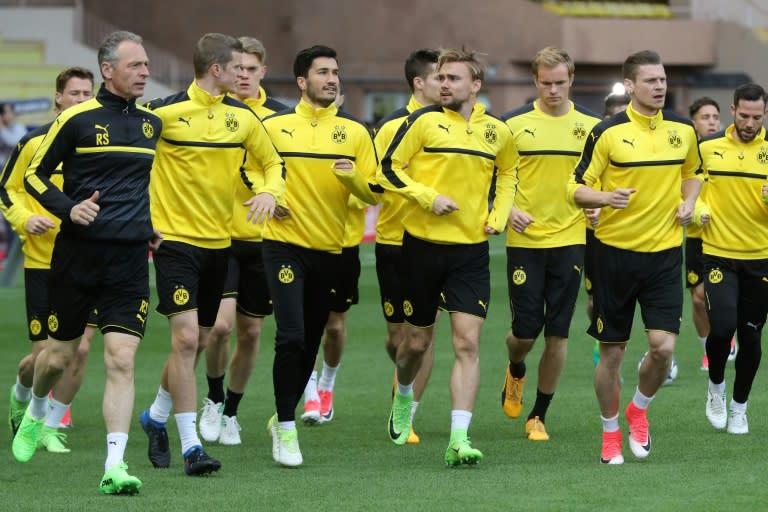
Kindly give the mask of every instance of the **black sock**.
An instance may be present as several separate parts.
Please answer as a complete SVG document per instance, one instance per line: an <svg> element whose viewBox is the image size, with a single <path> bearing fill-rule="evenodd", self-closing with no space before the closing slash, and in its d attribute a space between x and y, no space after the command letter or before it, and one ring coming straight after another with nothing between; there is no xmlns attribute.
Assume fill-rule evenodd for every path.
<svg viewBox="0 0 768 512"><path fill-rule="evenodd" d="M546 394L537 389L537 394L535 403L531 412L528 417L528 420L538 416L541 422L545 424L545 416L554 394Z"/></svg>
<svg viewBox="0 0 768 512"><path fill-rule="evenodd" d="M240 401L243 397L243 393L237 393L228 388L224 405L223 415L230 417L236 416Z"/></svg>
<svg viewBox="0 0 768 512"><path fill-rule="evenodd" d="M526 366L524 361L518 362L520 363L515 363L510 361L509 365L509 369L511 374L514 378L521 378L525 377L526 373Z"/></svg>
<svg viewBox="0 0 768 512"><path fill-rule="evenodd" d="M216 403L223 403L225 398L224 389L223 383L225 376L223 375L219 377L211 377L206 375L209 390L208 393L208 399Z"/></svg>

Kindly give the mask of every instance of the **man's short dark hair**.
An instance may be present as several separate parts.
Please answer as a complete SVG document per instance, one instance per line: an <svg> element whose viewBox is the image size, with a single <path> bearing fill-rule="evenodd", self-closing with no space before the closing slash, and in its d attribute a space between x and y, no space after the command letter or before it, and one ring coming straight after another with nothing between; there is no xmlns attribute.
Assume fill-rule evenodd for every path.
<svg viewBox="0 0 768 512"><path fill-rule="evenodd" d="M767 100L766 92L761 85L753 83L748 83L737 87L734 92L733 101L733 105L737 107L740 100L751 101L757 101L762 100L765 104Z"/></svg>
<svg viewBox="0 0 768 512"><path fill-rule="evenodd" d="M430 65L438 63L439 51L432 49L420 49L411 53L405 63L404 70L406 80L411 90L414 90L413 80L417 77L425 79L431 69Z"/></svg>
<svg viewBox="0 0 768 512"><path fill-rule="evenodd" d="M719 114L720 110L719 104L713 99L709 97L705 96L697 99L690 105L689 110L689 117L692 118L697 114L699 110L705 106L714 106Z"/></svg>
<svg viewBox="0 0 768 512"><path fill-rule="evenodd" d="M321 45L317 45L301 50L296 56L294 61L293 70L295 78L302 77L306 78L314 60L323 57L332 58L338 61L336 51L332 48Z"/></svg>
<svg viewBox="0 0 768 512"><path fill-rule="evenodd" d="M606 97L604 101L604 117L608 117L614 115L615 111L617 107L629 105L631 98L625 93L621 94L611 94Z"/></svg>
<svg viewBox="0 0 768 512"><path fill-rule="evenodd" d="M625 61L622 67L623 78L633 81L636 79L637 71L638 67L644 65L655 65L662 64L661 58L659 54L652 50L643 50L630 55Z"/></svg>

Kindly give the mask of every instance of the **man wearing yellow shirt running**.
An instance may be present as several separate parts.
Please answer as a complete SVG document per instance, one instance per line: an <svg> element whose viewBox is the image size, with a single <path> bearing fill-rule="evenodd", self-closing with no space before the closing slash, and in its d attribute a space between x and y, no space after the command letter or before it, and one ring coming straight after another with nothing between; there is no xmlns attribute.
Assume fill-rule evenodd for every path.
<svg viewBox="0 0 768 512"><path fill-rule="evenodd" d="M768 95L758 84L745 84L736 89L730 110L734 120L726 129L702 140L700 146L707 183L706 203L709 209L709 220L702 232L704 271L704 283L710 327L706 345L709 362L709 381L705 413L712 426L732 434L747 434L749 430L747 419L747 402L761 359L761 335L768 312L768 195L768 136L763 126ZM725 370L733 332L738 334L739 348L735 362L735 376L730 404L726 409Z"/></svg>
<svg viewBox="0 0 768 512"><path fill-rule="evenodd" d="M701 165L695 131L689 120L662 110L667 90L666 75L660 56L648 49L629 56L623 64L624 85L633 100L626 111L601 122L590 132L581 158L568 189L569 199L582 208L602 208L595 232L599 269L596 275L593 318L588 333L600 341L600 361L595 370L595 385L603 426L601 461L607 464L623 464L622 435L618 422L621 381L619 372L631 331L635 305L640 303L650 351L639 369L639 383L632 400L625 411L629 428L629 445L635 457L646 458L652 448L646 411L649 404L668 375L682 312L682 226L690 222L701 183L695 176ZM601 190L591 188L599 179Z"/></svg>

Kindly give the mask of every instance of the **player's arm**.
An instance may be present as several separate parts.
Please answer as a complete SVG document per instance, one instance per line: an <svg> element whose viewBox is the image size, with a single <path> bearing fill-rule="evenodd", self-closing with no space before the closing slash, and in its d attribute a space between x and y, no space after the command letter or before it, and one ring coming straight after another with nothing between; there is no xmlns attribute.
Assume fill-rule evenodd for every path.
<svg viewBox="0 0 768 512"><path fill-rule="evenodd" d="M514 204L518 181L518 168L520 157L510 130L503 146L497 155L496 162L497 171L496 190L493 205L486 222L486 232L491 234L502 233L507 223Z"/></svg>
<svg viewBox="0 0 768 512"><path fill-rule="evenodd" d="M79 215L72 217L73 209L80 204L70 198L60 190L51 182L50 178L57 166L70 154L74 153L77 140L73 124L68 122L71 118L63 119L63 113L53 124L34 155L24 174L24 183L26 191L33 197L45 208L64 222L71 222L82 223Z"/></svg>
<svg viewBox="0 0 768 512"><path fill-rule="evenodd" d="M260 120L254 113L254 121L253 126L244 144L249 158L255 165L241 167L241 178L245 184L255 195L244 204L249 207L247 218L253 222L264 222L272 218L277 204L282 202L285 194L285 167L282 159L277 152ZM254 184L261 182L252 174L258 172L264 172L263 186L257 186Z"/></svg>
<svg viewBox="0 0 768 512"><path fill-rule="evenodd" d="M681 187L682 203L678 206L677 213L678 222L682 225L690 223L693 218L695 211L696 201L702 188L702 161L697 138L692 126L687 130L689 141L689 149L685 161L681 167L681 176L682 182Z"/></svg>
<svg viewBox="0 0 768 512"><path fill-rule="evenodd" d="M12 227L22 238L29 234L35 235L44 233L55 226L53 220L45 216L35 214L28 208L27 194L24 188L24 174L42 138L41 136L19 142L7 161L0 179L0 209Z"/></svg>
<svg viewBox="0 0 768 512"><path fill-rule="evenodd" d="M370 204L376 204L379 200L377 193L383 192L382 188L375 185L375 175L378 164L378 160L373 141L367 131L360 132L356 148L355 162L349 159L340 159L335 161L332 167L335 176L349 189L351 193L365 203Z"/></svg>
<svg viewBox="0 0 768 512"><path fill-rule="evenodd" d="M432 210L435 202L439 195L437 191L412 179L407 171L409 160L422 149L422 135L417 121L412 114L398 129L383 157L380 165L377 170L377 181L384 189L398 193L417 202L424 210Z"/></svg>

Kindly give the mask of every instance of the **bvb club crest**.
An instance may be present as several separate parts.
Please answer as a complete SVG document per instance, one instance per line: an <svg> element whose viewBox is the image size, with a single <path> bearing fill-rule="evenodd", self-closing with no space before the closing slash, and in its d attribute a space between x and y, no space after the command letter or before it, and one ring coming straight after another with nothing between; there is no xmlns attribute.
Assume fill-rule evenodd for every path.
<svg viewBox="0 0 768 512"><path fill-rule="evenodd" d="M409 317L413 314L413 308L411 303L408 299L403 302L403 310L405 315Z"/></svg>
<svg viewBox="0 0 768 512"><path fill-rule="evenodd" d="M682 145L682 138L678 135L677 130L668 130L668 138L667 140L669 145L674 148L680 148Z"/></svg>
<svg viewBox="0 0 768 512"><path fill-rule="evenodd" d="M334 129L332 133L332 141L338 144L342 144L346 141L347 137L346 130L344 125L338 126L334 126Z"/></svg>
<svg viewBox="0 0 768 512"><path fill-rule="evenodd" d="M57 332L59 326L59 322L57 317L56 314L51 314L48 318L48 328L49 332L53 333Z"/></svg>
<svg viewBox="0 0 768 512"><path fill-rule="evenodd" d="M394 313L394 308L392 304L388 301L384 301L384 312L387 317L391 317Z"/></svg>
<svg viewBox="0 0 768 512"><path fill-rule="evenodd" d="M289 284L293 282L295 278L294 272L292 270L290 266L284 266L279 270L278 277L279 281L284 284Z"/></svg>
<svg viewBox="0 0 768 512"><path fill-rule="evenodd" d="M576 122L572 130L572 135L576 140L581 141L586 137L587 133L583 123L579 122Z"/></svg>
<svg viewBox="0 0 768 512"><path fill-rule="evenodd" d="M39 320L35 318L30 323L30 332L35 336L41 333L42 329L42 325L40 321Z"/></svg>
<svg viewBox="0 0 768 512"><path fill-rule="evenodd" d="M768 164L768 147L764 146L761 146L757 154L756 158L758 163L762 165L764 165Z"/></svg>
<svg viewBox="0 0 768 512"><path fill-rule="evenodd" d="M142 124L142 131L144 135L147 139L151 139L152 138L154 134L154 130L152 125L146 120L144 120Z"/></svg>
<svg viewBox="0 0 768 512"><path fill-rule="evenodd" d="M699 280L699 275L695 272L690 270L687 274L687 279L688 283L692 285L696 284Z"/></svg>
<svg viewBox="0 0 768 512"><path fill-rule="evenodd" d="M176 305L182 306L188 303L190 299L190 295L188 291L183 286L175 289L173 295L173 300Z"/></svg>
<svg viewBox="0 0 768 512"><path fill-rule="evenodd" d="M721 269L712 269L709 273L709 274L708 278L710 283L714 284L718 284L722 281L724 276L720 270Z"/></svg>
<svg viewBox="0 0 768 512"><path fill-rule="evenodd" d="M518 286L523 284L526 282L527 278L526 272L522 269L515 269L512 276L513 283Z"/></svg>
<svg viewBox="0 0 768 512"><path fill-rule="evenodd" d="M232 132L236 132L239 128L239 123L236 117L235 113L227 112L225 115L225 127L228 131Z"/></svg>
<svg viewBox="0 0 768 512"><path fill-rule="evenodd" d="M484 135L486 141L490 144L494 144L497 142L497 138L496 125L494 124L487 124L485 128Z"/></svg>

